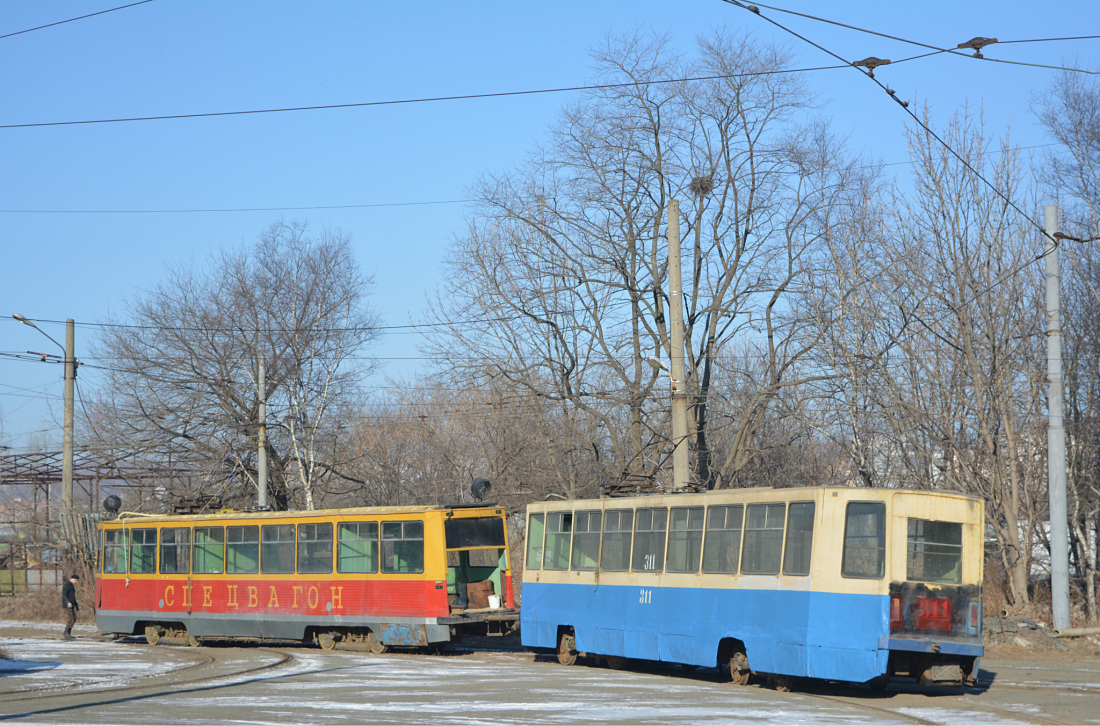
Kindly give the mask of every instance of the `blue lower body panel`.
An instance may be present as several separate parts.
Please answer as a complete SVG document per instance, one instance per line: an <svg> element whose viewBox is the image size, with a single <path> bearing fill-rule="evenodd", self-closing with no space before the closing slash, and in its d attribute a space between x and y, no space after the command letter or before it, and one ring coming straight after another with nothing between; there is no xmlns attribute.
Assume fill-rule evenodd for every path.
<svg viewBox="0 0 1100 726"><path fill-rule="evenodd" d="M861 682L886 673L889 650L880 647L880 639L889 635L889 598L885 596L838 594L804 591L685 588L641 588L633 586L572 585L525 582L521 612L521 640L526 647L556 648L559 625L573 627L578 651L715 667L720 643L725 637L743 642L752 670L769 673Z"/></svg>

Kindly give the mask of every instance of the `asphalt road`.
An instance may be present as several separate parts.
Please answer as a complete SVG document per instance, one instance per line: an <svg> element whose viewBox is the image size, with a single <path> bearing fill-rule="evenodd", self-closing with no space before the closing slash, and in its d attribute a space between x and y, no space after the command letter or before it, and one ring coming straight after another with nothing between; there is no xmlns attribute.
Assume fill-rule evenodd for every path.
<svg viewBox="0 0 1100 726"><path fill-rule="evenodd" d="M856 723L1062 723L1100 723L1100 659L1033 659L1027 662L983 661L979 687L965 692L892 686L882 695L863 688L813 682L797 684L794 693L779 693L765 686L736 687L720 681L716 672L634 663L617 672L598 666L561 667L553 660L518 651L459 651L444 655L390 654L378 656L279 644L256 646L217 645L197 648L150 646L139 640L116 642L99 638L88 627L75 642L56 639L54 629L0 622L0 648L16 661L0 661L0 717L19 723L215 724L361 723L404 724L521 724Z"/></svg>

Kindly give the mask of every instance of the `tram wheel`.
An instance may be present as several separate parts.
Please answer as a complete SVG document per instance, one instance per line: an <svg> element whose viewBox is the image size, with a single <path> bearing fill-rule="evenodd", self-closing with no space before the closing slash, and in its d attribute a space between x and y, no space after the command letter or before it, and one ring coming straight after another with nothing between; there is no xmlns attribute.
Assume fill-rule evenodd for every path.
<svg viewBox="0 0 1100 726"><path fill-rule="evenodd" d="M776 675L773 682L776 691L786 693L791 691L793 683L793 677L788 675Z"/></svg>
<svg viewBox="0 0 1100 726"><path fill-rule="evenodd" d="M732 685L746 685L749 683L751 672L748 666L748 660L744 653L738 651L731 655L729 664L731 681Z"/></svg>
<svg viewBox="0 0 1100 726"><path fill-rule="evenodd" d="M376 655L380 655L388 652L389 648L386 644L382 643L377 637L373 631L367 633L366 638L366 643L370 652Z"/></svg>
<svg viewBox="0 0 1100 726"><path fill-rule="evenodd" d="M159 644L161 640L161 630L155 625L147 625L144 630L144 634L148 644L153 645Z"/></svg>
<svg viewBox="0 0 1100 726"><path fill-rule="evenodd" d="M608 669L618 670L624 667L626 660L626 658L622 656L606 656L605 658Z"/></svg>
<svg viewBox="0 0 1100 726"><path fill-rule="evenodd" d="M185 641L189 647L198 647L202 644L200 640L194 636L188 631L185 631Z"/></svg>
<svg viewBox="0 0 1100 726"><path fill-rule="evenodd" d="M890 680L889 675L880 675L867 682L868 687L873 691L877 693L885 692Z"/></svg>
<svg viewBox="0 0 1100 726"><path fill-rule="evenodd" d="M557 652L557 659L560 664L567 666L571 666L576 663L578 655L576 648L575 637L571 634L565 633L561 635Z"/></svg>
<svg viewBox="0 0 1100 726"><path fill-rule="evenodd" d="M322 632L317 635L317 641L320 647L324 650L332 650L335 648L337 641L337 634L332 632Z"/></svg>

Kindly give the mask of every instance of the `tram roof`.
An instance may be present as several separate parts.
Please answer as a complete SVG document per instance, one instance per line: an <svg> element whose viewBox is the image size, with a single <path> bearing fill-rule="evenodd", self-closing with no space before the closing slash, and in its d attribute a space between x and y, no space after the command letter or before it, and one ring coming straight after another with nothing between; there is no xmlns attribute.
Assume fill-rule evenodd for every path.
<svg viewBox="0 0 1100 726"><path fill-rule="evenodd" d="M842 494L864 496L873 499L883 499L896 494L941 497L983 502L983 497L958 491L899 488L824 486L805 486L801 487L750 487L714 490L699 492L669 492L589 499L568 500L564 499L544 500L532 503L548 509L569 508L581 503L599 502L605 508L616 505L629 506L637 502L659 501L664 504L695 499L724 499L744 496L753 499L770 494L777 494L786 499L802 496L816 496L820 493L838 495Z"/></svg>
<svg viewBox="0 0 1100 726"><path fill-rule="evenodd" d="M118 518L104 521L100 524L182 522L220 520L272 520L334 517L349 516L393 516L439 512L467 512L474 513L486 510L494 510L494 513L504 513L504 507L490 503L483 505L479 504L361 507L313 510L265 511L253 511L221 510L217 512L197 514L149 514L134 512L121 512Z"/></svg>

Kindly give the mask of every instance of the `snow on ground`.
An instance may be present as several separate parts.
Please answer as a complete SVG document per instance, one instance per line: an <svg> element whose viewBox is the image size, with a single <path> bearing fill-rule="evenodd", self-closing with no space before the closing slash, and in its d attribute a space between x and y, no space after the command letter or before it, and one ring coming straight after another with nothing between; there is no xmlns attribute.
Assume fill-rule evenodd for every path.
<svg viewBox="0 0 1100 726"><path fill-rule="evenodd" d="M218 713L234 724L337 723L425 723L460 726L488 724L709 724L730 722L798 724L890 723L880 715L852 714L853 709L794 694L780 694L764 689L736 689L724 684L695 680L680 682L667 676L592 668L565 669L554 664L503 660L499 663L444 657L327 653L303 657L260 678L246 676L239 685L229 686L233 679L222 679L215 688L147 700L146 705L165 715L165 724L195 725L197 713ZM104 713L106 721L129 722L130 708L119 705Z"/></svg>
<svg viewBox="0 0 1100 726"><path fill-rule="evenodd" d="M1031 691L1016 704L1009 698L983 713L968 709L969 697L898 696L887 699L868 698L864 706L804 693L778 693L770 688L736 687L715 681L707 672L691 675L677 669L613 671L602 667L562 667L555 663L507 653L439 656L329 652L303 647L288 647L292 661L260 671L251 670L273 655L264 650L222 650L232 660L220 662L219 671L230 675L129 697L113 692L90 706L58 711L45 706L11 704L11 708L27 709L19 723L80 723L265 726L277 724L431 724L441 726L600 724L823 724L909 723L914 718L936 723L1012 724L1033 722L1048 710L1031 706ZM66 685L124 685L137 677L189 666L206 650L145 645L90 637L65 642L52 634L56 628L39 630L53 637L33 637L34 629L0 623L0 647L18 661L0 661L0 692ZM1060 702L1078 702L1073 693L1063 695ZM1069 668L1069 681L1086 676ZM88 637L96 633L90 628L77 633ZM1021 681L1033 678L1020 672Z"/></svg>
<svg viewBox="0 0 1100 726"><path fill-rule="evenodd" d="M985 713L937 708L898 708L898 712L933 723L946 724L1031 724L1035 722L1022 716L1022 720L1010 720L999 714Z"/></svg>
<svg viewBox="0 0 1100 726"><path fill-rule="evenodd" d="M12 660L0 660L0 690L6 693L60 686L111 687L143 676L156 675L190 665L194 660L167 650L162 657L151 658L136 645L97 640L98 630L93 625L74 628L75 640L60 639L61 628L0 620L0 632L19 632L27 635L0 638L0 647ZM59 631L56 636L51 633L54 628Z"/></svg>

